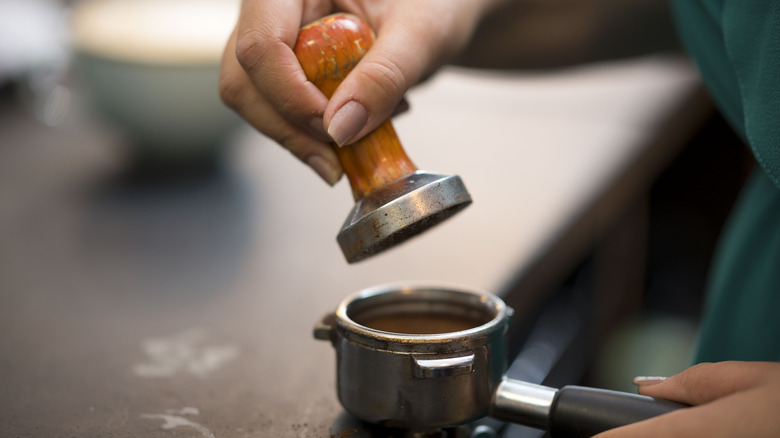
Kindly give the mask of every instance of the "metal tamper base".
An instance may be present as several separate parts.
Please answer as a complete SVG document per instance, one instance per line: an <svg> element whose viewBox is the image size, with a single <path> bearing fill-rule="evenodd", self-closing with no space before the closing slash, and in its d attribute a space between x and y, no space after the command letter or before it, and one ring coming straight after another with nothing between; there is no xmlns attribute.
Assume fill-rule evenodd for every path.
<svg viewBox="0 0 780 438"><path fill-rule="evenodd" d="M356 202L337 236L337 240L348 263L355 263L397 245L445 220L469 205L472 200L460 176L437 174L425 171L417 171L409 175L398 179L367 195Z"/></svg>

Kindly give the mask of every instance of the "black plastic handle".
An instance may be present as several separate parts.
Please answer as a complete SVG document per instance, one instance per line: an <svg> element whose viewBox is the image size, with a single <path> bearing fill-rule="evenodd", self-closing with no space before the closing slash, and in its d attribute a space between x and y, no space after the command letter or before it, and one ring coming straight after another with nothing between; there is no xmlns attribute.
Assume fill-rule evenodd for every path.
<svg viewBox="0 0 780 438"><path fill-rule="evenodd" d="M550 412L548 430L552 438L577 437L590 437L606 430L640 421L689 406L675 402L622 392L575 386L565 386L559 390L554 399Z"/></svg>

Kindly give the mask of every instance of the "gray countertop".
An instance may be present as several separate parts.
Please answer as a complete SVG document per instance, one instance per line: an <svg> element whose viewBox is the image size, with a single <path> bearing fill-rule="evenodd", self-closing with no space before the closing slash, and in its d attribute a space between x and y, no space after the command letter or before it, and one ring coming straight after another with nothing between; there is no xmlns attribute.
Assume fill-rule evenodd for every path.
<svg viewBox="0 0 780 438"><path fill-rule="evenodd" d="M627 171L646 155L663 124L699 90L693 69L678 58L652 57L544 74L478 74L469 70L448 69L410 94L412 111L397 118L396 129L408 153L420 168L461 175L474 199L474 205L441 226L388 253L350 267L344 262L334 238L353 202L344 181L332 189L264 137L243 127L231 141L226 168L211 176L176 184L127 184L115 177L123 162L115 134L89 119L60 128L42 128L28 114L8 102L0 108L0 426L2 436L39 437L330 437L346 433L331 426L341 412L335 393L335 355L329 344L312 339L312 325L347 295L375 284L413 280L460 285L501 293L510 281L527 274L569 234Z"/></svg>

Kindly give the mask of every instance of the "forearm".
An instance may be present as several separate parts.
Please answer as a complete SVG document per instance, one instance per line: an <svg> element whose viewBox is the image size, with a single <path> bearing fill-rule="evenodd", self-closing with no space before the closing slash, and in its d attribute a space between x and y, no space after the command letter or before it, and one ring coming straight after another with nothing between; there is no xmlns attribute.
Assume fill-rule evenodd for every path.
<svg viewBox="0 0 780 438"><path fill-rule="evenodd" d="M627 2L623 0L515 0L502 3L484 17L469 44L454 63L467 66L487 68L542 68L559 67L579 63L663 51L677 50L677 42L666 0L636 0Z"/></svg>

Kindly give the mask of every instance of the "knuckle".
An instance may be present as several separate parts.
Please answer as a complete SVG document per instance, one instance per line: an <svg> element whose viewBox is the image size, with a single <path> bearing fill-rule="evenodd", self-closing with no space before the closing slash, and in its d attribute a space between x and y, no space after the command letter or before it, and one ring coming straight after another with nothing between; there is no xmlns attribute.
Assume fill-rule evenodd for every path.
<svg viewBox="0 0 780 438"><path fill-rule="evenodd" d="M284 148L297 157L299 157L301 148L299 146L297 133L290 131L286 131L288 132L283 132L278 135L275 140Z"/></svg>
<svg viewBox="0 0 780 438"><path fill-rule="evenodd" d="M233 109L236 110L240 107L241 98L244 93L244 85L240 78L223 70L220 74L218 84L218 90L220 98L224 104Z"/></svg>
<svg viewBox="0 0 780 438"><path fill-rule="evenodd" d="M397 63L387 58L372 61L371 68L361 71L367 80L376 84L385 95L395 98L401 96L408 87L408 81L404 72Z"/></svg>
<svg viewBox="0 0 780 438"><path fill-rule="evenodd" d="M717 366L717 364L707 363L699 363L689 368L685 371L677 375L676 384L683 395L685 393L685 398L698 403L706 399L706 392L702 387L701 382L703 378Z"/></svg>
<svg viewBox="0 0 780 438"><path fill-rule="evenodd" d="M294 93L288 93L282 93L279 99L275 104L278 111L280 113L291 119L295 119L299 118L299 114L302 106L296 98Z"/></svg>
<svg viewBox="0 0 780 438"><path fill-rule="evenodd" d="M264 64L267 60L275 43L266 38L262 31L253 29L242 33L237 37L235 51L236 58L241 66L248 72L253 72L260 66Z"/></svg>
<svg viewBox="0 0 780 438"><path fill-rule="evenodd" d="M301 161L305 161L307 157L311 154L307 146L306 137L298 132L292 131L288 131L278 136L277 141L281 146L287 150L294 156Z"/></svg>

